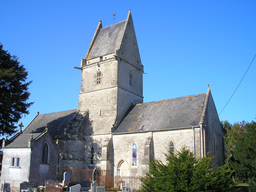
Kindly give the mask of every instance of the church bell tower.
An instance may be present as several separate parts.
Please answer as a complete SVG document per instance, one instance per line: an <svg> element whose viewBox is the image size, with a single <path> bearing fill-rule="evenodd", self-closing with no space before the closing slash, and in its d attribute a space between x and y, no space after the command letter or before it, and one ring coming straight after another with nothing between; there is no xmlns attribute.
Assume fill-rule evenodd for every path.
<svg viewBox="0 0 256 192"><path fill-rule="evenodd" d="M86 134L91 135L97 135L110 134L122 120L132 105L143 102L143 66L141 62L139 51L130 9L126 20L120 22L104 28L102 26L102 22L100 21L95 32L86 55L81 61L82 74L81 77L81 87L79 97L79 104L78 109L82 112L88 112L88 121L86 124Z"/></svg>

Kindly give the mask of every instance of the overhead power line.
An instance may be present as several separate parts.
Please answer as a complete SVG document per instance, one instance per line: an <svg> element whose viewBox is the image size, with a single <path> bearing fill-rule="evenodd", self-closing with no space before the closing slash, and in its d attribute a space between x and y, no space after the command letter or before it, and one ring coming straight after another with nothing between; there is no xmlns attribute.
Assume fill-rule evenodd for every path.
<svg viewBox="0 0 256 192"><path fill-rule="evenodd" d="M238 85L229 99L219 114L220 115L228 104L229 102L230 101L237 90L244 78L252 64L256 56L256 54L255 54L250 64L242 78Z"/></svg>

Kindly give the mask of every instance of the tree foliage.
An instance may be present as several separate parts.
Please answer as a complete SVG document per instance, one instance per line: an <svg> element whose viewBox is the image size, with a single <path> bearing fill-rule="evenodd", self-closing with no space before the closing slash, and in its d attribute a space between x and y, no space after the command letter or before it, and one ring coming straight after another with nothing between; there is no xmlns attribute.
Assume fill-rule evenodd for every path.
<svg viewBox="0 0 256 192"><path fill-rule="evenodd" d="M236 178L240 181L245 182L249 182L247 183L251 184L255 183L256 179L256 122L253 121L250 123L243 122L232 125L225 138L225 143L227 146L227 152L229 149L230 157L228 160L231 168L236 171L235 172Z"/></svg>
<svg viewBox="0 0 256 192"><path fill-rule="evenodd" d="M0 135L8 134L10 135L14 133L16 127L15 125L22 116L22 114L28 114L28 107L32 105L32 103L27 102L30 94L28 91L28 87L31 82L32 81L26 82L28 73L22 64L21 66L16 56L11 56L8 52L3 49L3 45L0 43Z"/></svg>
<svg viewBox="0 0 256 192"><path fill-rule="evenodd" d="M233 125L231 124L227 121L221 121L221 124L223 132L225 144L225 155L228 162L231 159L229 158L233 159L233 153L235 145L235 143L239 138L245 130L245 125L246 123L244 121L240 123L234 123Z"/></svg>
<svg viewBox="0 0 256 192"><path fill-rule="evenodd" d="M141 178L142 183L142 191L147 192L163 192L170 191L176 192L207 191L234 191L234 184L231 177L232 176L232 172L226 164L217 168L212 164L212 158L208 157L205 157L199 160L195 158L193 153L184 148L175 155L171 151L169 155L166 155L166 164L159 160L154 160L149 163L149 171L144 178Z"/></svg>

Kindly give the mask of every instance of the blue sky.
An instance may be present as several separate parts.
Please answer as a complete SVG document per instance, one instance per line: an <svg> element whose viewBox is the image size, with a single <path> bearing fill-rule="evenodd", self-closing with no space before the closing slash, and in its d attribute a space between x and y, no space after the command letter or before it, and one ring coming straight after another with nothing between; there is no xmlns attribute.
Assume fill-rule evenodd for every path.
<svg viewBox="0 0 256 192"><path fill-rule="evenodd" d="M218 113L222 110L240 81L256 53L256 1L252 0L198 1L145 1L110 1L78 1L40 0L36 1L28 0L13 0L11 1L0 1L0 41L11 54L19 56L19 62L24 65L29 74L27 79L33 81L29 88L31 95L29 101L35 102L30 108L30 114L25 116L21 120L26 127L35 116L38 110L41 114L77 109L80 86L81 71L73 68L80 65L81 58L84 58L99 20L103 21L103 28L114 23L112 13L116 13L116 22L125 20L130 7L134 23L142 62L145 71L144 78L144 102L161 100L203 93L207 92L207 83L210 87ZM222 120L227 120L232 123L243 121L255 121L256 113L256 59L251 66L240 86L231 100L219 117Z"/></svg>

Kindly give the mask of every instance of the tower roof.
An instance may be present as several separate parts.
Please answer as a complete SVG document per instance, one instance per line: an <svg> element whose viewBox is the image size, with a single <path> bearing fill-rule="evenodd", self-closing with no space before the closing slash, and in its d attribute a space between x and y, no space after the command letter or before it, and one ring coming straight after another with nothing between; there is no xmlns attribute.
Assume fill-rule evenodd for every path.
<svg viewBox="0 0 256 192"><path fill-rule="evenodd" d="M133 22L130 9L126 20L120 22L109 26L102 29L102 22L100 21L95 32L93 37L86 55L84 59L89 60L101 57L112 54L133 65L139 69L143 70L143 65L142 67L139 51L138 45L137 41Z"/></svg>
<svg viewBox="0 0 256 192"><path fill-rule="evenodd" d="M87 60L102 56L113 53L116 51L120 43L121 42L125 27L126 21L121 21L121 22L111 25L107 27L103 28L100 29L98 34L95 38L93 43L90 48L90 50L86 58Z"/></svg>

